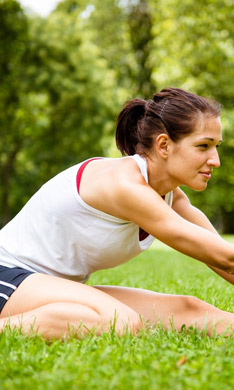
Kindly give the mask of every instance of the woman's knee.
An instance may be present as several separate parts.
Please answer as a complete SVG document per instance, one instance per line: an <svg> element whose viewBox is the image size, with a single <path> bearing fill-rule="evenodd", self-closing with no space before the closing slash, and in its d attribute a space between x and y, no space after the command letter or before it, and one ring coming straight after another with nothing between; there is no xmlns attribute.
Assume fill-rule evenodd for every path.
<svg viewBox="0 0 234 390"><path fill-rule="evenodd" d="M99 314L90 308L78 304L67 302L58 302L54 303L51 303L40 307L32 311L31 320L31 329L48 338L63 338L72 335L76 335L79 337L95 329L96 329L99 334L99 330L102 325L102 320ZM23 323L28 316L26 311L22 317Z"/></svg>
<svg viewBox="0 0 234 390"><path fill-rule="evenodd" d="M59 334L66 335L71 329L75 332L85 334L90 331L99 335L103 332L108 332L113 327L116 333L122 335L128 330L134 335L142 326L142 323L138 314L132 310L127 311L111 313L101 314L89 307L77 304L69 303L52 303L54 304L49 304L41 308L39 315L39 325L43 324L43 327L53 330L53 334L57 337Z"/></svg>
<svg viewBox="0 0 234 390"><path fill-rule="evenodd" d="M186 311L198 312L203 311L208 309L209 304L203 301L196 297L192 296L183 296L183 309Z"/></svg>

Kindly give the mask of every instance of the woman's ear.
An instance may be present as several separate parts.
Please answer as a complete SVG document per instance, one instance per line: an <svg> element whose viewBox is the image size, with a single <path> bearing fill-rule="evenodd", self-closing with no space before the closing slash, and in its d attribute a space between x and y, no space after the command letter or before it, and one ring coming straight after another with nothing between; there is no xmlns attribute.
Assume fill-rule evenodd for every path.
<svg viewBox="0 0 234 390"><path fill-rule="evenodd" d="M170 142L171 140L169 136L167 134L163 133L159 135L158 135L155 141L155 144L157 152L161 157L165 159L166 158L168 157L169 147Z"/></svg>

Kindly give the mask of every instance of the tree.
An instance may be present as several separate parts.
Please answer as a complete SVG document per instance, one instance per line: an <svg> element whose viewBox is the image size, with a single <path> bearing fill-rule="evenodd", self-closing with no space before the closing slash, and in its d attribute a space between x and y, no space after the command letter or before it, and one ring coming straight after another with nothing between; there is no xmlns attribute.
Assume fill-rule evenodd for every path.
<svg viewBox="0 0 234 390"><path fill-rule="evenodd" d="M1 195L3 208L1 224L5 223L22 207L25 202L42 183L61 170L92 155L104 155L108 146L108 139L113 133L117 102L115 93L116 85L113 71L109 71L106 63L99 55L98 48L90 42L82 30L82 22L73 16L57 12L53 13L46 19L37 18L27 21L20 7L15 1L5 0L1 5L1 14L6 26L6 35L12 38L11 44L14 49L11 57L5 57L5 66L9 71L9 77L2 65L2 79L7 76L8 83L4 83L5 89L1 92L0 104L2 109L1 126L1 166L2 178ZM23 42L20 55L16 55L19 42ZM8 7L12 6L14 11L13 20L6 17L13 9ZM1 44L4 45L4 35L1 35ZM22 31L22 38L18 32L20 27ZM17 27L17 33L11 33ZM15 67L11 66L13 59ZM19 19L19 26L15 23Z"/></svg>
<svg viewBox="0 0 234 390"><path fill-rule="evenodd" d="M10 206L9 202L10 182L14 170L14 166L17 155L25 140L25 135L21 127L22 121L22 115L20 115L18 110L22 100L22 95L25 89L25 85L23 77L23 69L22 64L27 42L28 24L21 8L17 2L13 0L2 0L0 3L0 25L1 23L0 35L0 131L1 140L0 147L0 167L1 182L0 201L2 210L1 215L3 223L9 219L10 215Z"/></svg>
<svg viewBox="0 0 234 390"><path fill-rule="evenodd" d="M134 70L132 68L131 77L134 81L135 89L133 86L133 93L147 99L150 98L155 91L155 85L152 81L152 77L153 67L150 61L150 54L153 37L152 31L153 23L153 15L148 0L140 0L129 4L127 13L128 17L128 21L132 50L136 57L136 66Z"/></svg>
<svg viewBox="0 0 234 390"><path fill-rule="evenodd" d="M127 91L131 91L129 97L137 96L151 97L155 87L151 81L152 67L150 61L150 53L152 37L152 11L149 4L149 0L141 0L135 1L129 0L122 2L119 0L104 0L101 2L97 0L66 0L58 4L57 9L74 15L83 20L83 31L88 31L90 38L94 44L98 46L100 54L107 62L110 69L113 69L118 80L118 85L122 87L123 95Z"/></svg>
<svg viewBox="0 0 234 390"><path fill-rule="evenodd" d="M33 47L30 60L32 64L28 74L34 84L34 88L48 95L50 110L49 114L50 122L47 141L50 145L48 152L47 160L49 165L60 164L64 167L76 161L80 161L91 154L99 154L104 152L103 137L113 130L113 119L116 114L116 101L114 91L116 86L113 72L109 71L107 65L104 60L100 59L97 47L91 43L82 28L82 22L73 14L66 14L58 11L51 14L46 20L34 22L32 27ZM51 149L54 153L51 159ZM61 150L61 145L66 148Z"/></svg>

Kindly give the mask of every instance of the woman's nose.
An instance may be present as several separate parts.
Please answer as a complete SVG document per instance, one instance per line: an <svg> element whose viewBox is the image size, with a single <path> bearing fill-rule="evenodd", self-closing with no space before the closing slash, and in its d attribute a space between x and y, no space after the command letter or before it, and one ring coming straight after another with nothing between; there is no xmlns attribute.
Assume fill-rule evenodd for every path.
<svg viewBox="0 0 234 390"><path fill-rule="evenodd" d="M207 162L208 165L213 167L216 168L220 167L220 160L218 152L216 148L215 149L212 154L209 158Z"/></svg>

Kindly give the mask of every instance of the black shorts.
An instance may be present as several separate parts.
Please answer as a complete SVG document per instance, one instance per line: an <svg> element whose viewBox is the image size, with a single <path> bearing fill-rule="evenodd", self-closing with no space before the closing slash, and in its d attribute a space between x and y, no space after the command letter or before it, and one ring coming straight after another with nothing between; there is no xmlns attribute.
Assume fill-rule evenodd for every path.
<svg viewBox="0 0 234 390"><path fill-rule="evenodd" d="M32 272L22 268L18 267L11 268L2 266L0 264L0 314L4 306L12 294L24 279L28 276L34 272Z"/></svg>

